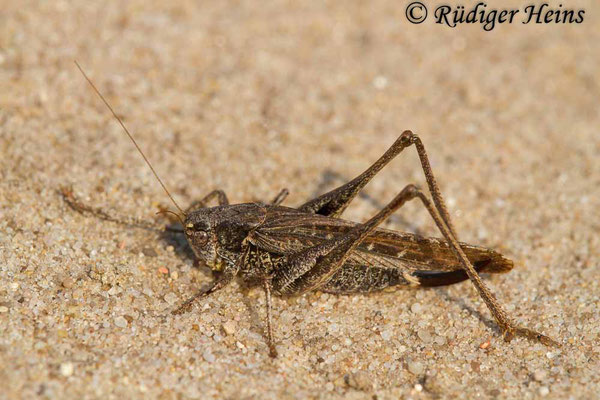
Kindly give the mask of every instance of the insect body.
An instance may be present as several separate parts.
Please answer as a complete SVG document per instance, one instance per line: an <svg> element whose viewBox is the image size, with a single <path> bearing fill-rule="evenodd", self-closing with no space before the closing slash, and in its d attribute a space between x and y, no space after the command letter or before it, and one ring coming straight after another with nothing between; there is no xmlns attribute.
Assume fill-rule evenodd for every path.
<svg viewBox="0 0 600 400"><path fill-rule="evenodd" d="M275 294L300 294L293 290L295 280L303 274L287 267L289 258L300 252L329 242L336 243L360 224L318 214L309 214L297 209L276 205L250 203L204 208L189 214L186 224L185 234L197 257L214 270L232 277L240 275L248 281L270 276ZM371 292L398 285L411 286L436 286L458 282L469 278L453 255L448 243L442 240L377 228L370 233L349 255L338 271L318 289L322 291L345 294ZM512 261L493 250L460 243L477 272L507 272L513 267ZM243 219L235 217L242 214Z"/></svg>
<svg viewBox="0 0 600 400"><path fill-rule="evenodd" d="M397 286L435 286L451 284L468 279L473 283L508 340L517 334L547 344L558 344L550 338L527 328L516 326L479 276L479 272L500 273L512 270L513 262L491 249L460 243L438 187L421 140L410 131L405 131L377 161L355 179L296 208L281 206L288 190L283 190L271 204L251 203L230 205L224 192L216 190L184 211L178 206L154 171L155 175L177 208L185 236L196 257L214 270L217 277L208 290L198 292L175 310L176 314L188 311L195 300L223 288L237 276L262 285L266 293L267 315L267 338L271 356L277 355L273 338L271 300L272 294L287 296L299 295L313 290L347 294L371 292ZM409 146L415 146L425 174L432 200L416 186L408 185L385 207L365 223L350 222L340 218L341 214L365 185L398 154ZM427 238L377 227L408 201L419 198L442 233L443 239ZM63 190L64 197L73 208L109 220L131 224L131 218L115 217L104 211L84 205L77 201L69 190ZM84 73L89 82L116 117L138 149L137 145L121 121ZM207 207L213 199L218 199L219 206ZM156 228L149 223L134 222L145 227Z"/></svg>

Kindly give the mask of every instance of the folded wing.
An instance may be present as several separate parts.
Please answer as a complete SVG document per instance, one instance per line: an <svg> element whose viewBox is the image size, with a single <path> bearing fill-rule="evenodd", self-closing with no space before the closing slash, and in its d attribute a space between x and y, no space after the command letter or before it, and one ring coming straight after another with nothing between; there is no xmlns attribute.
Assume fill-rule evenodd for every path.
<svg viewBox="0 0 600 400"><path fill-rule="evenodd" d="M464 280L468 278L445 240L384 229L377 229L363 241L349 257L344 268L372 268L397 271L407 278L412 277L422 286L434 286L450 284ZM352 229L357 223L315 214L306 214L287 207L273 207L268 213L264 223L251 234L250 241L256 246L273 254L287 255L340 236ZM492 249L461 243L461 247L476 269L481 272L502 273L512 269L513 262Z"/></svg>

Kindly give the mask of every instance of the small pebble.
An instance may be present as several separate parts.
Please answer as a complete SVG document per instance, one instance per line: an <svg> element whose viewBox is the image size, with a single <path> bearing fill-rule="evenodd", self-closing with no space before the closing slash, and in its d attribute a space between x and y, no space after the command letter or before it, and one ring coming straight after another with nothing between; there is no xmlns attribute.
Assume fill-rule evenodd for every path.
<svg viewBox="0 0 600 400"><path fill-rule="evenodd" d="M422 310L422 308L420 304L418 303L413 303L411 307L411 311L416 314L420 313Z"/></svg>
<svg viewBox="0 0 600 400"><path fill-rule="evenodd" d="M8 307L4 306L0 306L0 313L4 313L8 312L9 308L8 310Z"/></svg>
<svg viewBox="0 0 600 400"><path fill-rule="evenodd" d="M117 327L123 328L127 327L128 323L127 319L122 316L119 316L115 318L114 323Z"/></svg>
<svg viewBox="0 0 600 400"><path fill-rule="evenodd" d="M203 354L203 358L206 359L204 360L210 363L214 362L216 359L216 358L210 349L206 349Z"/></svg>
<svg viewBox="0 0 600 400"><path fill-rule="evenodd" d="M426 343L430 343L432 341L432 337L429 331L425 329L422 329L417 332L418 337L424 342Z"/></svg>
<svg viewBox="0 0 600 400"><path fill-rule="evenodd" d="M373 85L376 89L380 90L385 89L388 85L388 79L384 76L379 75L378 77L377 75L373 81Z"/></svg>
<svg viewBox="0 0 600 400"><path fill-rule="evenodd" d="M70 277L66 277L68 278L63 279L61 283L61 284L63 287L68 289L73 287L74 283L74 280Z"/></svg>
<svg viewBox="0 0 600 400"><path fill-rule="evenodd" d="M381 337L385 340L387 341L390 340L393 334L392 330L390 329L386 329L380 333Z"/></svg>
<svg viewBox="0 0 600 400"><path fill-rule="evenodd" d="M178 296L175 294L171 292L164 296L164 300L170 305L171 305L175 304L178 300Z"/></svg>
<svg viewBox="0 0 600 400"><path fill-rule="evenodd" d="M222 327L224 332L228 335L232 335L236 330L236 325L235 321L231 320L226 322L222 325Z"/></svg>
<svg viewBox="0 0 600 400"><path fill-rule="evenodd" d="M363 371L357 371L357 372L344 375L344 381L348 386L357 390L366 391L371 390L373 386L371 377L367 372Z"/></svg>
<svg viewBox="0 0 600 400"><path fill-rule="evenodd" d="M169 270L165 267L160 267L158 270L159 273L164 274L165 274L165 275L169 273Z"/></svg>
<svg viewBox="0 0 600 400"><path fill-rule="evenodd" d="M186 388L186 396L189 398L193 399L197 399L202 398L203 394L199 389L199 388L194 385L191 385Z"/></svg>
<svg viewBox="0 0 600 400"><path fill-rule="evenodd" d="M543 386L539 388L538 392L540 396L547 396L549 393L549 388L545 386Z"/></svg>
<svg viewBox="0 0 600 400"><path fill-rule="evenodd" d="M419 375L423 373L424 369L424 365L421 362L417 361L409 361L408 364L408 371L415 375Z"/></svg>
<svg viewBox="0 0 600 400"><path fill-rule="evenodd" d="M441 345L439 346L445 345L447 340L446 339L444 336L436 336L434 340L436 344Z"/></svg>
<svg viewBox="0 0 600 400"><path fill-rule="evenodd" d="M158 255L155 249L150 247L146 247L142 249L142 253L146 256L151 257L157 257Z"/></svg>
<svg viewBox="0 0 600 400"><path fill-rule="evenodd" d="M533 373L533 377L536 381L540 382L544 381L547 377L547 373L546 371L542 369L538 369Z"/></svg>
<svg viewBox="0 0 600 400"><path fill-rule="evenodd" d="M63 376L68 377L72 375L74 371L74 365L70 362L65 362L67 363L62 363L60 366L60 372Z"/></svg>

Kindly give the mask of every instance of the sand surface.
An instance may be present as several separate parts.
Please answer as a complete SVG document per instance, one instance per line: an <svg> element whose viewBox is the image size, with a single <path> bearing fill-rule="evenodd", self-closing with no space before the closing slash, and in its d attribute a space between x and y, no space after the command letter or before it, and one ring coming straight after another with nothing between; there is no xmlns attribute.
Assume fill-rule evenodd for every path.
<svg viewBox="0 0 600 400"><path fill-rule="evenodd" d="M2 1L0 25L0 398L118 398L423 399L446 398L594 398L600 392L600 213L600 84L600 6L594 1L569 1L569 5L586 9L586 21L578 25L505 25L485 33L480 26L443 27L432 23L408 24L399 1L349 2L240 1L28 2ZM513 318L560 340L562 348L550 348L518 338L506 345L481 299L468 282L433 290L407 290L367 296L336 296L316 293L290 300L276 298L273 305L279 358L269 359L263 335L265 302L261 288L245 288L237 282L196 305L190 313L173 317L169 311L213 278L207 267L196 268L183 240L82 216L67 207L56 189L67 184L88 203L157 223L167 222L155 213L168 199L129 141L73 65L76 58L117 109L179 202L186 205L217 187L225 190L233 203L272 199L283 186L292 192L284 204L297 205L359 174L383 153L404 129L411 129L423 139L462 241L497 249L516 261L514 271L486 279ZM408 183L425 184L416 153L410 148L384 170L345 213L346 219L367 220ZM409 204L384 226L434 236L439 234L421 205ZM503 2L520 8L525 2Z"/></svg>

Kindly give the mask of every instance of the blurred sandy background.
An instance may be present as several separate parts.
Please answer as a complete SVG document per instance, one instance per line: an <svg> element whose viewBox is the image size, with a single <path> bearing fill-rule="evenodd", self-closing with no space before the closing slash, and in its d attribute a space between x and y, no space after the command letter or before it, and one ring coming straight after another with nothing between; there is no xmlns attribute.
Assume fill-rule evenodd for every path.
<svg viewBox="0 0 600 400"><path fill-rule="evenodd" d="M433 24L409 25L404 16L405 1L346 2L242 1L23 2L3 1L0 22L0 398L369 398L376 399L415 398L594 398L600 390L599 231L600 159L599 121L600 8L595 1L568 1L570 7L586 9L585 22L578 25L504 25L485 33L479 25L450 28ZM563 341L561 350L517 339L505 345L478 295L468 282L441 289L348 297L313 294L293 300L274 300L279 359L268 358L263 333L264 298L261 289L245 289L236 283L196 305L191 313L173 318L168 311L212 278L207 268L197 269L181 241L81 216L64 205L56 188L71 184L78 195L93 204L151 220L160 204L169 205L164 193L109 113L90 90L72 62L76 58L117 109L180 203L186 204L216 188L223 188L234 202L271 199L283 186L292 192L285 204L296 205L357 175L381 155L404 129L412 129L423 138L462 240L495 248L517 261L513 272L487 280L516 319ZM409 182L425 185L416 154L410 148L381 173L346 213L347 218L365 221ZM432 222L418 204L409 204L386 226L437 236ZM526 2L503 3L521 8Z"/></svg>

